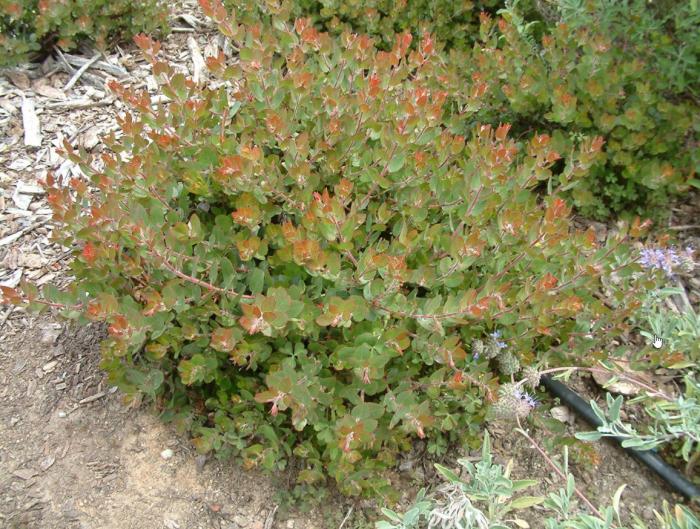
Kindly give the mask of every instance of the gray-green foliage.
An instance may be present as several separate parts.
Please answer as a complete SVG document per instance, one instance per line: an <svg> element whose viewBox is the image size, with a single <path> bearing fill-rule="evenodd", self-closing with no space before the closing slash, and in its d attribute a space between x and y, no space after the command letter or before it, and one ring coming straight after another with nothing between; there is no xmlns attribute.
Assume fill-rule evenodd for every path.
<svg viewBox="0 0 700 529"><path fill-rule="evenodd" d="M583 440L597 440L603 437L618 437L623 439L622 446L642 450L649 450L671 441L679 439L682 443L681 454L685 461L689 461L700 448L700 387L693 374L687 374L684 379L685 392L674 400L652 399L646 396L635 398L633 402L644 402L644 408L653 421L649 424L647 433L640 433L630 424L623 422L620 415L623 399L622 395L615 398L607 394L608 413L607 414L592 400L591 405L596 415L603 423L596 431L577 433L576 437Z"/></svg>
<svg viewBox="0 0 700 529"><path fill-rule="evenodd" d="M691 510L679 505L672 509L665 502L660 512L655 511L657 525L649 526L633 513L630 522L623 525L620 510L624 485L612 494L609 505L601 507L596 514L584 512L579 505L576 496L575 480L568 467L568 454L565 447L562 463L558 466L561 473L566 476L566 485L542 497L520 495L519 492L536 484L536 480L511 480L510 475L511 463L504 467L494 462L487 432L485 432L481 461L475 463L465 459L457 460L468 476L462 477L446 467L435 465L446 482L429 496L422 489L414 503L404 515L388 509L381 510L388 519L376 523L376 529L512 529L530 526L517 515L516 511L540 504L545 510L543 521L545 529L606 529L614 527L618 529L695 529L700 528L700 522Z"/></svg>
<svg viewBox="0 0 700 529"><path fill-rule="evenodd" d="M670 309L666 303L667 298L679 295L683 291L678 287L667 287L656 290L652 290L646 298L636 318L636 324L640 330L640 334L651 341L654 336L662 337L668 350L672 353L682 353L685 358L685 364L677 364L673 366L680 368L694 366L700 359L700 316L686 306L681 312Z"/></svg>

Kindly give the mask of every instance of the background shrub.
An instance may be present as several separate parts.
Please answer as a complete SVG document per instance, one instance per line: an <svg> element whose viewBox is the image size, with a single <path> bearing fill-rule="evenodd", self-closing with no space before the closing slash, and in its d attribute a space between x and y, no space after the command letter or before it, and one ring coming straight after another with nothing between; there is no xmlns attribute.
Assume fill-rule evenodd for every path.
<svg viewBox="0 0 700 529"><path fill-rule="evenodd" d="M482 10L493 11L503 4L503 0L363 0L299 0L283 1L264 2L264 11L274 5L294 19L300 17L309 17L314 25L318 29L337 35L347 30L370 35L375 38L377 47L384 50L391 48L397 34L408 31L418 38L426 28L440 42L448 48L466 49L472 46L478 34L479 14ZM224 5L238 13L259 13L261 2L254 0L237 1L233 0L226 0Z"/></svg>
<svg viewBox="0 0 700 529"><path fill-rule="evenodd" d="M583 215L601 218L617 215L663 215L658 207L667 203L669 196L700 185L696 175L700 169L699 126L693 116L700 112L697 89L698 41L691 37L700 31L700 9L693 8L692 2L594 1L549 0L456 2L374 0L370 2L328 0L289 2L265 2L291 18L308 15L318 28L337 34L346 28L373 36L381 49L388 49L399 32L410 31L417 40L425 28L434 36L437 48L453 51L449 59L468 76L480 78L489 88L480 112L470 116L470 124L510 122L515 134L548 133L565 160L583 137L602 136L606 140L605 154L569 195ZM242 16L259 11L260 1L229 2Z"/></svg>
<svg viewBox="0 0 700 529"><path fill-rule="evenodd" d="M116 40L127 39L140 32L152 33L157 31L165 32L167 28L167 9L162 0L0 0L0 66L13 65L51 50L55 44L66 50L72 49L84 41L92 41L101 49Z"/></svg>
<svg viewBox="0 0 700 529"><path fill-rule="evenodd" d="M618 1L600 0L585 2L558 0L557 5L562 21L573 28L596 27L602 34L607 35L629 54L642 58L652 71L654 80L664 87L664 91L680 95L689 94L697 100L700 95L700 78L697 74L700 64L700 40L692 37L700 32L700 5L694 0L658 0L651 2L640 0L622 0Z"/></svg>
<svg viewBox="0 0 700 529"><path fill-rule="evenodd" d="M487 95L488 101L477 117L482 120L508 119L517 131L540 130L551 134L559 151L567 154L584 137L600 134L605 138L605 154L571 195L584 215L604 217L614 213L623 214L654 213L650 208L667 203L667 193L688 189L700 160L693 146L697 131L693 119L699 107L694 103L668 98L668 85L640 58L619 48L619 43L600 32L587 28L573 29L564 24L559 24L538 40L532 31L511 13L497 21L483 16L481 29L482 41L464 61L471 73L495 84Z"/></svg>
<svg viewBox="0 0 700 529"><path fill-rule="evenodd" d="M281 470L293 456L301 461L298 482L312 485L331 475L344 493L391 492L380 471L393 465L415 436L427 439L430 453L441 453L450 441L478 438L485 403L497 394L500 374L509 376L536 362L603 358L601 346L637 305L634 293L648 284L631 278L636 266L624 239L642 234L643 225L624 226L601 247L592 231L571 230L570 208L559 192L579 180L602 155L602 138L583 140L564 162L546 133L511 139L508 126L477 126L471 140L464 138L470 118L483 106L483 82L465 80L460 69L437 54L431 36L425 33L412 51L410 34L400 34L390 51L377 50L368 36L345 33L335 40L300 18L292 27L283 16L268 12L269 23L238 25L218 3L201 2L239 52L238 61L228 62L223 53L207 62L219 88L199 86L158 59L159 45L143 35L138 40L169 103L153 104L148 94L113 83L112 88L132 111L118 118L122 134L107 139L111 151L96 161L66 145L69 156L89 175L94 191L82 179L49 183L59 243L80 248L71 267L76 279L68 292L2 289L9 301L59 307L66 316L108 322L110 338L103 344L103 364L115 384L137 401L144 395L155 400L164 418L193 433L198 450L240 457L246 465ZM552 192L543 198L534 189L548 181ZM605 278L615 270L615 284Z"/></svg>

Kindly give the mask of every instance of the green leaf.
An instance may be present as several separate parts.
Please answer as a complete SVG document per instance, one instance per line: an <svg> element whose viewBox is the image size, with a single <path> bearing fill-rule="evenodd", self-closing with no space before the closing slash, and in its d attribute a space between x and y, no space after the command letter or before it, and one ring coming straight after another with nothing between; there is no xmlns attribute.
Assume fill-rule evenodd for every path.
<svg viewBox="0 0 700 529"><path fill-rule="evenodd" d="M599 432L579 432L575 433L575 437L580 440L589 441L596 441L600 440L603 436L603 434Z"/></svg>
<svg viewBox="0 0 700 529"><path fill-rule="evenodd" d="M391 160L388 165L388 171L391 173L397 172L404 166L406 158L406 154L402 152L402 153L393 156Z"/></svg>
<svg viewBox="0 0 700 529"><path fill-rule="evenodd" d="M196 354L189 360L182 360L178 366L178 370L183 383L187 385L197 384L203 382L207 383L212 381L217 367L217 362L215 358L211 357L206 357L201 354Z"/></svg>
<svg viewBox="0 0 700 529"><path fill-rule="evenodd" d="M261 269L256 267L249 271L247 280L250 290L252 294L258 294L262 293L264 284L265 272Z"/></svg>
<svg viewBox="0 0 700 529"><path fill-rule="evenodd" d="M610 406L609 410L610 422L617 422L620 416L620 412L623 401L623 397L621 396L616 397Z"/></svg>
<svg viewBox="0 0 700 529"><path fill-rule="evenodd" d="M140 389L145 393L154 396L164 381L164 377L163 372L157 369L151 369L148 373L140 385Z"/></svg>
<svg viewBox="0 0 700 529"><path fill-rule="evenodd" d="M526 479L521 480L517 480L513 481L513 491L515 492L537 485L539 482L536 480Z"/></svg>
<svg viewBox="0 0 700 529"><path fill-rule="evenodd" d="M542 496L522 496L512 501L510 505L513 509L522 509L531 507L535 505L538 505L545 501L546 498Z"/></svg>
<svg viewBox="0 0 700 529"><path fill-rule="evenodd" d="M620 511L620 503L622 494L624 490L627 486L627 484L622 484L616 491L613 497L612 502L612 506L619 519Z"/></svg>
<svg viewBox="0 0 700 529"><path fill-rule="evenodd" d="M222 258L219 262L221 270L222 281L221 286L223 288L230 288L235 282L237 278L234 267L228 258Z"/></svg>
<svg viewBox="0 0 700 529"><path fill-rule="evenodd" d="M395 522L402 522L402 519L398 514L391 510L386 508L381 508L381 510L382 514L391 520Z"/></svg>
<svg viewBox="0 0 700 529"><path fill-rule="evenodd" d="M435 463L434 466L439 473L446 479L452 483L456 483L460 482L459 476L449 469L439 464Z"/></svg>

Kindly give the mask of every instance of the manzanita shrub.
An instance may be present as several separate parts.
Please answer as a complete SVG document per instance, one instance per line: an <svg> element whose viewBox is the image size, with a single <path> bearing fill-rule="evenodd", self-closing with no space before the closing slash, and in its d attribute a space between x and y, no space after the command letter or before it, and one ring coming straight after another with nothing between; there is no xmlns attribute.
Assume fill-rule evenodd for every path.
<svg viewBox="0 0 700 529"><path fill-rule="evenodd" d="M561 189L583 177L602 155L603 139L589 138L570 154L558 176L551 173L561 156L546 133L513 140L506 125L465 130L465 123L483 106L485 85L478 79L466 84L459 69L436 54L432 37L425 33L412 51L410 34L400 34L390 51L377 51L370 37L346 33L336 40L299 18L294 25L270 12L268 24L240 24L217 2L201 0L202 5L239 54L234 62L221 54L208 60L212 83L198 85L159 59L159 43L141 35L137 40L168 102L154 102L148 93L113 83L112 88L130 110L119 118L121 134L106 138L110 151L95 159L65 144L66 152L89 178L47 182L59 243L77 248L72 268L75 279L69 290L3 289L8 302L58 308L68 317L107 322L110 336L103 344L103 365L114 383L137 403L144 395L154 400L164 417L192 434L198 450L236 456L247 466L279 470L295 457L299 483L314 485L331 475L345 494L389 492L383 470L392 467L416 437L426 438L433 453L466 436L477 444L487 402L496 399L499 384L535 362L573 363L601 358L608 333L617 332L636 305L635 293L645 282L630 277L639 267L624 240L640 235L647 225L635 222L600 244L592 230L575 231ZM551 180L553 193L543 197L534 189Z"/></svg>
<svg viewBox="0 0 700 529"><path fill-rule="evenodd" d="M540 13L545 2L492 0L483 2L461 1L452 2L375 0L367 2L333 0L305 1L280 0L263 3L290 17L309 16L316 27L338 33L345 28L372 35L380 46L386 46L405 30L419 38L421 29L428 29L441 47L452 52L448 59L463 70L465 77L477 78L491 86L479 113L471 116L472 124L487 123L495 127L504 120L512 124L514 134L548 133L564 160L585 137L602 136L605 140L604 154L569 194L580 212L588 216L606 218L612 215L661 214L658 206L668 203L669 195L684 191L691 185L699 187L700 151L698 147L700 124L692 118L700 112L697 96L691 98L695 77L684 72L696 72L693 52L697 46L693 31L697 26L698 15L689 7L643 2L555 2L548 3L551 18L544 20ZM243 7L246 14L259 12L261 1L229 1L230 7Z"/></svg>
<svg viewBox="0 0 700 529"><path fill-rule="evenodd" d="M586 26L573 31L565 24L559 24L537 40L514 10L503 18L494 19L484 14L481 20L481 41L464 62L473 74L485 79L498 80L497 86L488 93L487 111L478 116L482 121L508 118L519 131L534 128L549 132L559 152L568 153L579 141L581 136L600 135L605 138L605 155L596 163L582 183L572 190L572 196L583 213L601 217L614 213L640 213L656 205L665 203L669 192L678 192L700 183L695 177L700 165L697 146L699 128L693 120L699 109L697 103L668 97L671 87L655 75L653 68L605 34Z"/></svg>
<svg viewBox="0 0 700 529"><path fill-rule="evenodd" d="M68 51L84 41L90 41L103 49L114 40L130 38L139 33L165 32L167 28L167 6L160 0L0 0L0 66L13 65L50 50L55 44Z"/></svg>
<svg viewBox="0 0 700 529"><path fill-rule="evenodd" d="M479 15L484 10L496 13L496 8L503 5L503 0L309 0L274 0L266 3L255 0L225 0L225 6L235 10L243 17L257 14L271 7L293 19L306 16L316 28L338 35L347 30L372 36L378 49L390 50L398 33L409 32L418 37L424 29L429 30L432 36L449 48L467 49L472 46L478 37Z"/></svg>

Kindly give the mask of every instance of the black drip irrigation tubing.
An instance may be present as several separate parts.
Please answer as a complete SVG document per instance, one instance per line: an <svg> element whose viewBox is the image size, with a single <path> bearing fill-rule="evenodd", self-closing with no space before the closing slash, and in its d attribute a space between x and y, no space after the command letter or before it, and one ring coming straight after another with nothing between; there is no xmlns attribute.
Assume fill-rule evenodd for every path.
<svg viewBox="0 0 700 529"><path fill-rule="evenodd" d="M643 451L622 447L627 453L644 464L665 481L676 492L695 502L700 501L700 488L689 481L679 472L667 463L653 450ZM597 427L602 424L588 403L564 384L544 375L541 383L554 395L560 398L562 402L574 410L593 426ZM618 443L622 443L621 437L610 437Z"/></svg>

